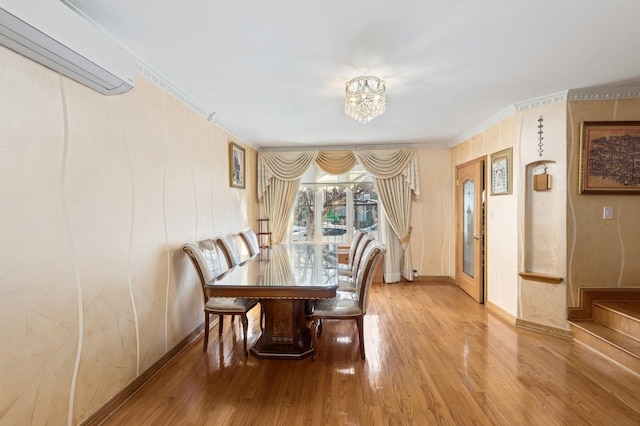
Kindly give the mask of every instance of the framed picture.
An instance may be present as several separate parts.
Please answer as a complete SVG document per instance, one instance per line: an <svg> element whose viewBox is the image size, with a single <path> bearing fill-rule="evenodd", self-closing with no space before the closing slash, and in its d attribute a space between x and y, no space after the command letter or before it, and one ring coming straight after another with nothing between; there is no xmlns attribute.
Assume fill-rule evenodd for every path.
<svg viewBox="0 0 640 426"><path fill-rule="evenodd" d="M229 142L229 179L231 187L241 188L245 188L245 149L233 142Z"/></svg>
<svg viewBox="0 0 640 426"><path fill-rule="evenodd" d="M491 195L497 195L512 194L512 147L492 154L490 162L491 166Z"/></svg>
<svg viewBox="0 0 640 426"><path fill-rule="evenodd" d="M580 160L579 183L579 194L625 194L640 193L640 121L602 121L600 122L582 122L580 133Z"/></svg>

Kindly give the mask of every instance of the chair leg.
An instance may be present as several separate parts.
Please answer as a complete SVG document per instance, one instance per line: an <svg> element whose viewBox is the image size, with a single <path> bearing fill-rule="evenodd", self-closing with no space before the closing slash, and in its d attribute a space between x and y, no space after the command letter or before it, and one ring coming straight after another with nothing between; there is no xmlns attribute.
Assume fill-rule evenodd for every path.
<svg viewBox="0 0 640 426"><path fill-rule="evenodd" d="M317 352L318 348L317 344L318 338L317 340L318 334L318 327L320 319L317 319L317 318L312 321L311 326L311 332L313 344L313 352L311 358L312 361L315 361L317 357Z"/></svg>
<svg viewBox="0 0 640 426"><path fill-rule="evenodd" d="M209 313L206 311L204 312L205 316L204 339L204 344L203 351L207 352L209 333L210 321L210 317Z"/></svg>
<svg viewBox="0 0 640 426"><path fill-rule="evenodd" d="M219 335L222 335L223 325L223 320L224 316L220 314L219 317Z"/></svg>
<svg viewBox="0 0 640 426"><path fill-rule="evenodd" d="M243 328L244 336L243 335L244 343L244 354L245 358L248 357L247 343L248 325L248 321L246 315L247 314L245 314L241 316L241 320Z"/></svg>
<svg viewBox="0 0 640 426"><path fill-rule="evenodd" d="M359 334L359 341L361 358L364 360L365 358L364 334L363 323L363 317L361 316L357 318L356 317L357 326Z"/></svg>

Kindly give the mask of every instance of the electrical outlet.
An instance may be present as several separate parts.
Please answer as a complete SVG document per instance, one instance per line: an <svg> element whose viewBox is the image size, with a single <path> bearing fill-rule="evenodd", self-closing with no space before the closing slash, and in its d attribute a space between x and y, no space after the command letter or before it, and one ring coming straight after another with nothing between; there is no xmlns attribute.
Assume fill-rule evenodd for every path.
<svg viewBox="0 0 640 426"><path fill-rule="evenodd" d="M603 219L608 220L614 219L613 218L613 207L609 206L605 206L603 209Z"/></svg>

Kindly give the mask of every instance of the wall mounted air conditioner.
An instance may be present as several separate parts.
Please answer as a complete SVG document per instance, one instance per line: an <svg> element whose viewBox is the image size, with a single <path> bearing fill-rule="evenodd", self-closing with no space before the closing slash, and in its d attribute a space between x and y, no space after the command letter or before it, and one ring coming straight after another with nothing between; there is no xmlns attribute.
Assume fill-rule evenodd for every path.
<svg viewBox="0 0 640 426"><path fill-rule="evenodd" d="M36 2L24 0L0 0L0 44L9 48L100 93L107 95L120 94L128 91L135 85L135 58L128 52L96 27L84 19L68 7L56 0L49 0Z"/></svg>

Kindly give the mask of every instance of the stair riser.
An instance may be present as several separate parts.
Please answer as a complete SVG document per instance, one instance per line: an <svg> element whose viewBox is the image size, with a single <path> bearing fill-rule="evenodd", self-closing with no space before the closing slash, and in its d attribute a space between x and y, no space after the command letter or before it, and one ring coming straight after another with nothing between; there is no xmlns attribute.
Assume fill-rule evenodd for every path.
<svg viewBox="0 0 640 426"><path fill-rule="evenodd" d="M594 322L595 321L608 327L621 332L636 339L640 339L640 323L638 320L600 306L594 304L593 309Z"/></svg>
<svg viewBox="0 0 640 426"><path fill-rule="evenodd" d="M634 357L605 341L583 330L578 326L572 326L574 334L574 339L596 351L626 367L640 374L640 359Z"/></svg>

